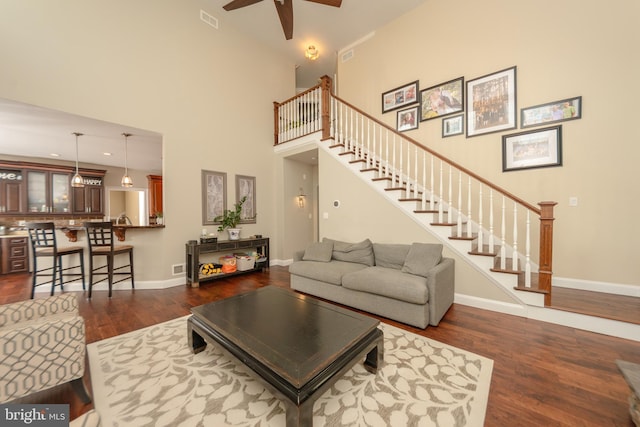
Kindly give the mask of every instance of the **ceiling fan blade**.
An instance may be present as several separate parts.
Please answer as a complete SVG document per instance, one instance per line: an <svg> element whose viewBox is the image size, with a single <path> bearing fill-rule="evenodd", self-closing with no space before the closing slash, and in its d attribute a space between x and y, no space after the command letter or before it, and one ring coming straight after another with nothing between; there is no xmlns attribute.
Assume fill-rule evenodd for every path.
<svg viewBox="0 0 640 427"><path fill-rule="evenodd" d="M278 13L286 40L291 40L293 33L293 11L292 0L286 0L282 3L278 0L273 0Z"/></svg>
<svg viewBox="0 0 640 427"><path fill-rule="evenodd" d="M263 0L234 0L230 2L223 6L223 9L227 11L238 9L243 7L252 5L261 1Z"/></svg>
<svg viewBox="0 0 640 427"><path fill-rule="evenodd" d="M308 1L325 5L329 6L340 7L342 2L342 0L306 0Z"/></svg>

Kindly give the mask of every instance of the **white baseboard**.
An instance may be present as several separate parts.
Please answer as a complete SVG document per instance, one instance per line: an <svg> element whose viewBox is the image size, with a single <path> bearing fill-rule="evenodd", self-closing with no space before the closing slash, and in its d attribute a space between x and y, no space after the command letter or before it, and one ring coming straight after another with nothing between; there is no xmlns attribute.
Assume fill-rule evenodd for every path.
<svg viewBox="0 0 640 427"><path fill-rule="evenodd" d="M460 294L455 294L454 303L526 318L555 324L573 328L635 341L640 341L640 325L628 323L559 310L548 308L529 306L521 306L517 304L508 303Z"/></svg>
<svg viewBox="0 0 640 427"><path fill-rule="evenodd" d="M613 283L592 281L572 278L566 278L554 276L552 280L552 286L596 292L606 293L625 296L640 297L640 286L634 285L628 285Z"/></svg>

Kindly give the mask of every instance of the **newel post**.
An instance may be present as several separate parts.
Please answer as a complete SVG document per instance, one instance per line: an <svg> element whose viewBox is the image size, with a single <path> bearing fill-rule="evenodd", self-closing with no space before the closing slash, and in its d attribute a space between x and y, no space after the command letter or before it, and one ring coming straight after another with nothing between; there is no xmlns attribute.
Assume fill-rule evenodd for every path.
<svg viewBox="0 0 640 427"><path fill-rule="evenodd" d="M321 116L322 140L326 140L331 137L330 120L331 84L332 86L331 78L325 75L321 77L321 103L322 107Z"/></svg>
<svg viewBox="0 0 640 427"><path fill-rule="evenodd" d="M539 289L545 292L545 306L551 306L551 296L552 266L553 238L553 223L555 218L553 216L553 210L557 202L546 201L537 203L541 207L540 222L540 244L539 267Z"/></svg>
<svg viewBox="0 0 640 427"><path fill-rule="evenodd" d="M274 146L279 144L279 140L279 108L280 104L279 103L274 101L273 103L274 107Z"/></svg>

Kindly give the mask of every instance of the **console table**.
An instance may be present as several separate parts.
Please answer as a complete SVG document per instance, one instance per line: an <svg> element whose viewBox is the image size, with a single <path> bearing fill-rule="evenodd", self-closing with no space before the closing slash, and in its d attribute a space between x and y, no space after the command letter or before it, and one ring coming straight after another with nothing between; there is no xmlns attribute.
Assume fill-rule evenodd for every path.
<svg viewBox="0 0 640 427"><path fill-rule="evenodd" d="M248 238L236 240L220 240L210 243L200 243L195 240L188 241L185 246L186 260L186 272L187 286L198 287L200 282L219 279L236 275L254 272L268 268L269 264L269 238L260 237L262 238ZM215 274L206 276L200 276L200 255L207 253L230 253L243 251L254 248L265 260L255 264L253 269L228 273Z"/></svg>

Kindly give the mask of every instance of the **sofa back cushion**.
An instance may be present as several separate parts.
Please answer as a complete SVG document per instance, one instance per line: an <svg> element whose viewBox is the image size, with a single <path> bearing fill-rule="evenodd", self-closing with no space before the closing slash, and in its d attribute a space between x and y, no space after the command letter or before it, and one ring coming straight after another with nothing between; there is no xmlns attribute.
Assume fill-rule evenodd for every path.
<svg viewBox="0 0 640 427"><path fill-rule="evenodd" d="M373 243L373 249L375 257L375 265L379 267L391 268L401 270L404 265L406 257L412 245L404 244L387 244Z"/></svg>
<svg viewBox="0 0 640 427"><path fill-rule="evenodd" d="M331 260L333 248L333 242L327 241L321 242L315 242L305 249L304 254L301 260L310 261L328 262Z"/></svg>
<svg viewBox="0 0 640 427"><path fill-rule="evenodd" d="M333 246L332 259L348 262L358 263L370 266L374 266L374 256L372 242L368 239L363 240L362 242L354 243L350 243L324 238L322 242L332 242Z"/></svg>
<svg viewBox="0 0 640 427"><path fill-rule="evenodd" d="M442 254L443 244L417 243L413 243L408 253L401 271L403 272L427 277L430 270L440 262L442 258Z"/></svg>

